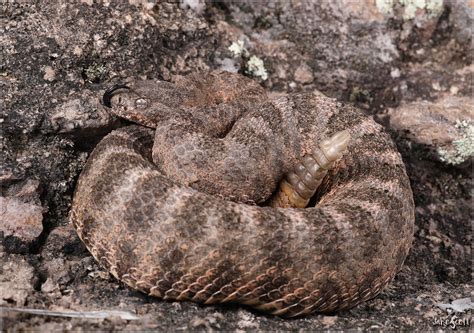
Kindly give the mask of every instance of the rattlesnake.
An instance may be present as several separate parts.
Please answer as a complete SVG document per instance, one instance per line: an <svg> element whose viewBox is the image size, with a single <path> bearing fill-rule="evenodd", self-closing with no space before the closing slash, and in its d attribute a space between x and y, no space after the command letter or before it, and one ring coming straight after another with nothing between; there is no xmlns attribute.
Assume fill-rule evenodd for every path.
<svg viewBox="0 0 474 333"><path fill-rule="evenodd" d="M413 237L414 207L411 189L401 157L389 136L382 127L353 107L334 100L319 93L268 95L257 83L240 75L222 72L204 72L178 78L174 83L159 81L134 81L107 91L103 99L112 112L137 124L113 131L100 142L90 156L80 176L74 195L71 219L81 239L101 265L126 284L147 294L170 300L190 300L203 303L237 302L273 314L288 317L346 309L375 296L390 282L406 258ZM348 146L336 149L344 156L335 160L306 208L276 208L268 206L292 194L277 184L290 182L308 160L325 143L330 149L333 133L342 133Z"/></svg>

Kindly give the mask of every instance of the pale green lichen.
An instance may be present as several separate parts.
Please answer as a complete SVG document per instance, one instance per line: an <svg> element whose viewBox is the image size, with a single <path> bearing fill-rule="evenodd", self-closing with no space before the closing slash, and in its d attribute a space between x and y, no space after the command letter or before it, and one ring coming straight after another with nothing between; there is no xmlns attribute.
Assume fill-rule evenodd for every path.
<svg viewBox="0 0 474 333"><path fill-rule="evenodd" d="M243 40L239 40L232 43L228 48L229 51L231 51L234 57L242 57L244 60L248 59L246 63L246 73L247 73L255 77L259 77L263 80L268 80L268 74L264 65L263 60L253 54L249 59L250 54L248 50L245 48Z"/></svg>
<svg viewBox="0 0 474 333"><path fill-rule="evenodd" d="M233 42L228 48L232 53L234 57L244 56L248 56L248 52L244 45L244 41L242 40L238 40L237 42Z"/></svg>
<svg viewBox="0 0 474 333"><path fill-rule="evenodd" d="M100 81L105 75L107 71L107 69L105 65L98 63L94 62L86 68L85 68L83 72L87 81L89 82L96 83Z"/></svg>
<svg viewBox="0 0 474 333"><path fill-rule="evenodd" d="M425 11L428 17L434 17L438 15L442 11L443 7L443 0L380 0L376 0L375 3L377 8L382 14L387 15L392 15L394 6L398 3L403 6L403 12L402 17L406 20L414 19L416 16L418 10L422 10Z"/></svg>
<svg viewBox="0 0 474 333"><path fill-rule="evenodd" d="M474 156L474 125L469 121L464 120L462 121L458 120L455 126L460 132L462 136L461 138L452 142L452 148L447 149L443 148L438 148L438 153L441 160L446 163L453 165L457 165L462 163L466 161L470 158Z"/></svg>
<svg viewBox="0 0 474 333"><path fill-rule="evenodd" d="M426 9L428 9L433 15L437 14L441 12L443 8L443 0L427 0L426 3Z"/></svg>
<svg viewBox="0 0 474 333"><path fill-rule="evenodd" d="M387 15L391 15L393 12L393 0L376 0L376 2L375 3L377 8L382 14Z"/></svg>
<svg viewBox="0 0 474 333"><path fill-rule="evenodd" d="M263 81L264 80L268 79L268 74L264 66L264 64L263 60L258 57L254 55L248 60L247 65L247 72L252 75L256 77L260 77Z"/></svg>
<svg viewBox="0 0 474 333"><path fill-rule="evenodd" d="M424 0L400 0L400 3L404 5L404 10L403 17L406 21L407 20L415 18L417 9L422 7L419 6L424 6Z"/></svg>

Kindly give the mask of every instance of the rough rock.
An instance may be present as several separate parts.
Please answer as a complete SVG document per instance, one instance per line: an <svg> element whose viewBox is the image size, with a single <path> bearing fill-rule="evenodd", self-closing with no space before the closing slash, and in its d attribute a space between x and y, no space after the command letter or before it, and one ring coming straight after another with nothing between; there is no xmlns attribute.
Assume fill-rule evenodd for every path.
<svg viewBox="0 0 474 333"><path fill-rule="evenodd" d="M42 131L45 133L56 133L67 134L72 137L75 142L83 146L93 146L97 143L97 139L109 132L119 124L119 119L107 112L105 107L101 103L97 92L85 90L78 94L67 97L69 99L58 105L48 113L42 124Z"/></svg>
<svg viewBox="0 0 474 333"><path fill-rule="evenodd" d="M303 84L312 82L314 78L313 75L311 68L306 64L301 64L296 70L294 76L295 81L296 81Z"/></svg>
<svg viewBox="0 0 474 333"><path fill-rule="evenodd" d="M449 95L434 102L420 101L402 105L396 109L392 109L388 112L391 127L403 132L414 142L430 146L438 155L441 160L449 164L460 164L468 160L474 156L474 110L472 106L472 99L469 97L458 97Z"/></svg>
<svg viewBox="0 0 474 333"><path fill-rule="evenodd" d="M29 203L37 205L42 205L39 197L41 193L40 182L35 179L27 179L27 180L15 184L9 187L5 194L8 197L13 197L25 203Z"/></svg>
<svg viewBox="0 0 474 333"><path fill-rule="evenodd" d="M8 252L19 253L26 253L42 233L43 229L43 214L44 210L39 199L39 182L35 180L28 180L25 182L12 186L8 189L6 197L0 196L0 219L2 222L0 225L0 235Z"/></svg>
<svg viewBox="0 0 474 333"><path fill-rule="evenodd" d="M42 207L26 203L23 202L15 198L10 198L0 197L0 221L2 219L1 230L6 238L11 237L17 238L22 242L29 244L35 240L39 236L43 229L42 222Z"/></svg>
<svg viewBox="0 0 474 333"><path fill-rule="evenodd" d="M47 260L57 258L64 254L68 255L69 254L76 255L81 254L86 252L85 246L83 244L80 240L76 232L73 227L69 224L63 226L59 226L55 228L50 232L46 241L42 249L43 254Z"/></svg>
<svg viewBox="0 0 474 333"><path fill-rule="evenodd" d="M464 1L458 0L448 0L447 2L451 11L449 18L451 22L450 26L453 28L453 36L456 40L458 44L462 46L467 54L472 54L474 47L472 29L474 22L474 2L471 0Z"/></svg>
<svg viewBox="0 0 474 333"><path fill-rule="evenodd" d="M388 30L386 24L388 18L375 6L374 1L352 2L348 5L343 2L332 2L282 1L258 1L233 1L228 4L228 10L236 24L231 27L227 26L223 29L229 44L238 40L249 40L249 52L253 54L264 55L264 61L270 72L269 79L265 84L270 87L275 86L288 89L290 83L282 73L288 72L295 73L295 78L299 78L299 85L311 82L307 67L298 68L305 63L317 74L314 78L314 84L304 89L315 88L339 96L348 96L352 90L352 86L363 86L372 91L377 84L388 78L390 66L399 59L395 38L398 33ZM371 70L381 74L375 79L367 80ZM335 63L345 65L334 67Z"/></svg>
<svg viewBox="0 0 474 333"><path fill-rule="evenodd" d="M1 272L0 277L0 306L10 305L17 306L22 306L26 304L28 298L34 291L34 277L35 275L33 267L28 264L25 259L17 255L12 255L8 256L4 253L0 253L0 268Z"/></svg>

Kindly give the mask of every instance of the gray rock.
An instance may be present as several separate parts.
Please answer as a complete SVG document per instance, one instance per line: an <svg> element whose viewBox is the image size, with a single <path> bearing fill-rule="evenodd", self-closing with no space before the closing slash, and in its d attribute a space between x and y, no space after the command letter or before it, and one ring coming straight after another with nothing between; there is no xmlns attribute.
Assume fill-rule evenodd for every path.
<svg viewBox="0 0 474 333"><path fill-rule="evenodd" d="M39 196L41 195L40 182L35 179L27 179L26 181L20 182L15 184L8 188L8 190L5 195L9 197L14 197L22 201L22 202L29 203L40 206L41 204Z"/></svg>
<svg viewBox="0 0 474 333"><path fill-rule="evenodd" d="M396 45L401 32L391 28L388 24L393 15L385 12L372 1L353 1L349 2L327 1L246 1L235 1L228 7L233 19L244 34L250 38L250 54L259 53L264 55L269 69L270 80L267 84L288 86L288 81L283 74L283 69L295 74L295 81L300 85L307 85L306 89L315 88L339 97L350 95L353 86L361 86L370 91L390 80L390 68L401 58Z"/></svg>
<svg viewBox="0 0 474 333"><path fill-rule="evenodd" d="M28 264L24 258L18 255L10 255L7 262L6 259L5 254L0 253L0 267L2 274L0 274L0 306L10 305L19 306L24 306L27 302L28 296L34 292L34 288L33 283L35 275L33 267Z"/></svg>
<svg viewBox="0 0 474 333"><path fill-rule="evenodd" d="M42 249L42 253L47 260L52 260L59 257L63 255L72 254L78 254L87 253L85 247L79 238L77 234L72 225L68 224L63 226L62 225L55 228L50 232L46 241Z"/></svg>
<svg viewBox="0 0 474 333"><path fill-rule="evenodd" d="M39 182L36 180L29 180L12 186L5 192L6 196L0 196L0 221L3 221L0 225L0 233L4 239L4 244L8 252L19 253L23 253L28 252L29 248L37 241L43 230L43 215L44 211L39 198Z"/></svg>
<svg viewBox="0 0 474 333"><path fill-rule="evenodd" d="M438 303L437 306L441 309L447 311L448 313L453 312L463 313L467 310L471 310L474 309L474 301L473 303L470 297L466 298L458 299L452 301L451 303Z"/></svg>
<svg viewBox="0 0 474 333"><path fill-rule="evenodd" d="M75 142L81 143L85 140L91 141L91 146L95 143L108 132L117 127L120 123L118 118L109 113L100 101L100 94L88 90L84 90L79 93L69 97L69 99L58 105L47 114L42 126L43 133L56 133L67 134L72 137Z"/></svg>
<svg viewBox="0 0 474 333"><path fill-rule="evenodd" d="M436 152L440 160L446 163L456 165L461 164L474 157L474 111L471 98L465 97L449 96L449 95L434 102L420 101L405 104L395 109L389 110L390 122L391 127L404 132L411 140L417 143L429 146Z"/></svg>
<svg viewBox="0 0 474 333"><path fill-rule="evenodd" d="M474 2L470 1L456 0L449 0L447 2L451 10L450 18L451 24L453 28L453 36L457 41L464 49L467 54L471 54L474 50L473 36L472 32L474 21Z"/></svg>
<svg viewBox="0 0 474 333"><path fill-rule="evenodd" d="M19 253L28 251L28 247L39 237L43 229L42 221L43 219L43 211L42 207L33 204L25 203L16 198L12 198L0 197L0 219L2 222L0 225L0 231L5 239L5 244L9 244L6 249L10 252L14 252Z"/></svg>
<svg viewBox="0 0 474 333"><path fill-rule="evenodd" d="M303 84L310 83L314 80L313 74L311 69L306 63L302 63L296 70L294 76L295 81L296 81Z"/></svg>

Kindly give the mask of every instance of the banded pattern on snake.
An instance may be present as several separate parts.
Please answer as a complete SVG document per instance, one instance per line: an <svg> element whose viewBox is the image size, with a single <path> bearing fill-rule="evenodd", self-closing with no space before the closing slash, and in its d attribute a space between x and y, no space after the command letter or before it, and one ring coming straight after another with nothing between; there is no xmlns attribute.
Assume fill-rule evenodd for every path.
<svg viewBox="0 0 474 333"><path fill-rule="evenodd" d="M269 96L258 84L240 75L221 72L206 72L181 77L174 83L159 81L138 81L115 87L104 95L104 102L112 112L137 124L118 129L106 136L92 152L78 181L74 196L71 219L80 237L100 264L126 284L147 294L170 300L189 300L203 303L238 302L275 315L288 317L346 309L375 296L390 282L406 258L413 237L414 205L410 185L401 157L389 136L382 127L353 107L333 100L318 92ZM317 179L303 179L311 169ZM328 161L329 150L336 154Z"/></svg>

